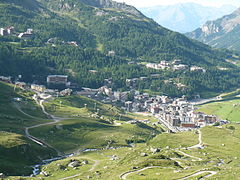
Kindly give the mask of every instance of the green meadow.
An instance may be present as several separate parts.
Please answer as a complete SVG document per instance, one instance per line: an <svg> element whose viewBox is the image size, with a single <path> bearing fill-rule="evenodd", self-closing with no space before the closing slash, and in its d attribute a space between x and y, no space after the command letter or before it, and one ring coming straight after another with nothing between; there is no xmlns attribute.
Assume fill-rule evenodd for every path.
<svg viewBox="0 0 240 180"><path fill-rule="evenodd" d="M240 122L240 98L238 97L231 97L227 98L223 98L223 100L205 104L198 107L200 108L197 111L203 112L207 114L213 114L217 116L221 119L226 120L233 122Z"/></svg>
<svg viewBox="0 0 240 180"><path fill-rule="evenodd" d="M55 99L44 103L47 111L57 117L63 118L61 121L53 125L44 126L36 128L30 130L31 134L44 140L58 149L63 152L77 152L84 149L91 148L104 148L108 146L114 147L127 146L132 143L140 143L145 142L158 134L162 132L162 128L142 123L132 124L125 123L129 120L146 118L140 115L126 114L119 109L111 105L103 104L85 97L77 96L70 96ZM150 120L154 120L151 116Z"/></svg>
<svg viewBox="0 0 240 180"><path fill-rule="evenodd" d="M93 179L114 180L118 179L139 180L151 179L158 180L175 180L187 177L192 180L204 178L209 175L209 179L220 180L238 179L240 170L240 155L239 151L240 145L239 141L240 137L240 125L236 124L230 124L222 127L206 127L201 129L204 149L189 149L187 148L198 143L198 135L195 131L176 134L159 134L147 143L136 144L134 147L128 147L112 150L104 150L92 152L82 152L75 156L66 159L53 162L48 165L42 167L42 171L46 172L48 176L38 175L35 179L42 178L51 180L64 178L69 179ZM87 161L89 162L86 164L82 164L78 167L74 168L68 166L69 163L76 160L80 162ZM154 152L150 149L159 147L160 152ZM17 179L12 177L9 179Z"/></svg>

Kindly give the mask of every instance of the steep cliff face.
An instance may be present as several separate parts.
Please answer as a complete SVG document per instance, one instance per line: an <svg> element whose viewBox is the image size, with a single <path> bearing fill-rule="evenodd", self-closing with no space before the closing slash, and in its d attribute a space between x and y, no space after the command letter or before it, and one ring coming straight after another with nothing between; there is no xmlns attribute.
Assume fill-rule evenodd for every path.
<svg viewBox="0 0 240 180"><path fill-rule="evenodd" d="M221 18L214 21L209 21L200 28L199 28L192 32L187 34L188 37L198 40L218 48L226 48L236 50L240 50L240 41L239 37L240 33L240 8L229 15L224 16Z"/></svg>

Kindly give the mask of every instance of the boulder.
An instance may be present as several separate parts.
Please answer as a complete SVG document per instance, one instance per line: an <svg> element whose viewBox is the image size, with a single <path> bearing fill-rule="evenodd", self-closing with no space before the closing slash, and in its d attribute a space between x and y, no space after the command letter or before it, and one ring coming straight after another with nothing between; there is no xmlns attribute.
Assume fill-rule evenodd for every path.
<svg viewBox="0 0 240 180"><path fill-rule="evenodd" d="M86 160L85 160L81 163L85 165L88 164L90 163Z"/></svg>
<svg viewBox="0 0 240 180"><path fill-rule="evenodd" d="M68 164L68 167L73 167L71 168L78 167L80 166L80 162L76 160L73 161Z"/></svg>
<svg viewBox="0 0 240 180"><path fill-rule="evenodd" d="M141 153L140 156L142 157L144 157L149 156L145 153Z"/></svg>
<svg viewBox="0 0 240 180"><path fill-rule="evenodd" d="M158 148L150 148L150 151L154 154L161 151L160 150L159 148Z"/></svg>
<svg viewBox="0 0 240 180"><path fill-rule="evenodd" d="M0 178L5 178L5 174L4 173L0 173Z"/></svg>
<svg viewBox="0 0 240 180"><path fill-rule="evenodd" d="M49 175L46 171L42 171L41 173L40 171L40 174L46 177L50 176Z"/></svg>

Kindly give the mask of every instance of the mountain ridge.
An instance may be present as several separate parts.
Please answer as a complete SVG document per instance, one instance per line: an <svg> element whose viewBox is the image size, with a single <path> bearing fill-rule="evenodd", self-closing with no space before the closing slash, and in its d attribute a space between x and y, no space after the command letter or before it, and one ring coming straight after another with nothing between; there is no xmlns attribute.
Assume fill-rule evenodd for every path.
<svg viewBox="0 0 240 180"><path fill-rule="evenodd" d="M201 27L192 32L186 33L187 36L194 39L201 41L216 48L227 48L227 49L239 51L240 49L240 41L238 37L238 35L240 31L240 8L237 9L237 10L232 13L228 15L226 15L216 20L207 22Z"/></svg>
<svg viewBox="0 0 240 180"><path fill-rule="evenodd" d="M64 74L68 75L70 80L77 83L81 87L99 88L105 84L105 79L112 78L115 83L111 86L115 89L130 90L126 83L126 79L131 79L143 77L149 77L148 81L144 82L138 82L136 87L140 90L149 89L149 87L154 91L164 92L168 91L171 96L187 95L191 96L204 90L219 91L225 90L229 87L235 87L238 81L226 82L229 77L228 71L222 71L218 69L219 67L231 70L237 70L233 64L225 60L232 57L231 52L225 51L219 51L201 43L190 39L179 33L171 31L159 25L151 19L122 11L118 8L101 8L83 3L82 1L74 0L66 0L62 1L54 0L49 1L45 0L25 0L20 4L16 1L10 0L18 3L1 2L0 11L3 16L0 17L0 27L4 27L15 26L14 35L0 37L1 56L0 69L3 76L17 76L21 74L24 81L29 82L46 83L46 77L50 74ZM197 73L187 71L185 74L177 71L162 71L146 68L145 64L149 62L158 63L163 60L174 61L174 59L180 59L182 63L188 66L198 66L207 69L207 73L199 81ZM181 81L186 84L187 88L180 89L173 83L169 83L171 78L175 80L180 76L184 76ZM29 28L33 29L33 36L26 40L15 37L20 33L24 33ZM37 9L29 9L29 1L34 5L38 5ZM159 73L159 78L155 79L150 75ZM210 78L209 83L206 83L206 78ZM237 71L230 71L233 73L237 74ZM221 76L214 76L221 73ZM109 55L109 51L114 56ZM98 73L92 73L93 70Z"/></svg>

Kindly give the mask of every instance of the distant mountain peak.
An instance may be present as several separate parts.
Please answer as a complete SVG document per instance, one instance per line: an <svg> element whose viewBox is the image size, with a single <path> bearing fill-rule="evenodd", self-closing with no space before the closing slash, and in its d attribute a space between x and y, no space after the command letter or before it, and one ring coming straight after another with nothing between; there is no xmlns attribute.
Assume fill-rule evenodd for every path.
<svg viewBox="0 0 240 180"><path fill-rule="evenodd" d="M231 13L237 8L231 5L225 5L219 8L215 7L210 7L212 6L207 7L200 4L189 2L191 3L179 3L174 5L162 6L158 6L146 8L140 8L141 12L147 16L154 19L157 22L161 25L172 30L184 33L185 32L189 32L203 25L206 21L216 19L221 17L226 14Z"/></svg>

